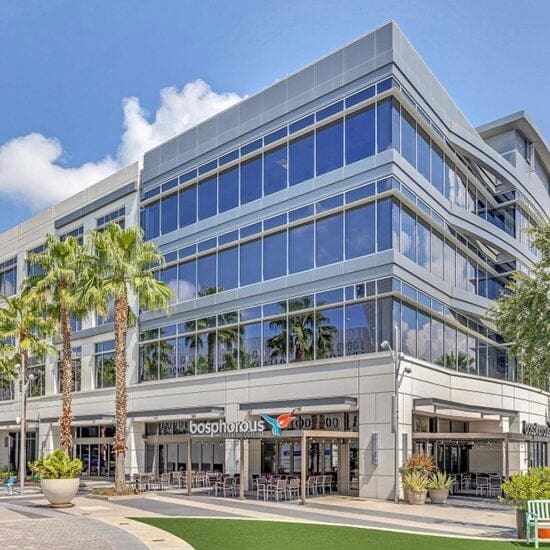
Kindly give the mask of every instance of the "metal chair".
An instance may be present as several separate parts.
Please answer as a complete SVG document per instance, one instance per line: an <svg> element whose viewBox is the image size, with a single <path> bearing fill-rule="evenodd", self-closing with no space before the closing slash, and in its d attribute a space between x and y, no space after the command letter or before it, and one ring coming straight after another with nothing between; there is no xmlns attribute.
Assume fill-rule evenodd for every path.
<svg viewBox="0 0 550 550"><path fill-rule="evenodd" d="M282 495L284 500L286 498L287 488L287 480L278 479L275 483L269 484L267 489L268 493L268 498L271 493L278 502L279 500L279 496Z"/></svg>
<svg viewBox="0 0 550 550"><path fill-rule="evenodd" d="M268 492L267 494L268 483L267 478L263 477L259 477L255 479L256 487L256 493L257 499L258 501L261 493L263 496L264 501L267 500Z"/></svg>
<svg viewBox="0 0 550 550"><path fill-rule="evenodd" d="M160 490L170 489L172 486L171 475L168 471L167 473L162 473L159 480L159 484Z"/></svg>
<svg viewBox="0 0 550 550"><path fill-rule="evenodd" d="M296 498L300 498L301 483L299 479L295 478L288 480L287 491L288 499L291 500L292 496L296 496Z"/></svg>
<svg viewBox="0 0 550 550"><path fill-rule="evenodd" d="M215 496L218 496L218 491L219 489L222 493L225 498L228 491L232 497L235 493L235 487L234 478L229 477L225 477L223 480L215 482L214 488Z"/></svg>
<svg viewBox="0 0 550 550"><path fill-rule="evenodd" d="M316 476L308 476L306 482L306 493L309 494L314 495L316 492Z"/></svg>

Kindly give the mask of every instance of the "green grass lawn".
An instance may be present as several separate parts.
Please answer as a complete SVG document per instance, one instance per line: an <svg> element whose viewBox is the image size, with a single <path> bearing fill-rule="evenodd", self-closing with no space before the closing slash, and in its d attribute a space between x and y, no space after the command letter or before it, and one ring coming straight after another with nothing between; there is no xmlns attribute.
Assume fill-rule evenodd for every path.
<svg viewBox="0 0 550 550"><path fill-rule="evenodd" d="M469 540L408 534L358 528L327 525L247 520L184 518L131 518L165 530L186 541L197 550L249 550L276 550L280 548L286 550L349 550L353 549L428 550L510 550L520 547L527 547L522 543Z"/></svg>

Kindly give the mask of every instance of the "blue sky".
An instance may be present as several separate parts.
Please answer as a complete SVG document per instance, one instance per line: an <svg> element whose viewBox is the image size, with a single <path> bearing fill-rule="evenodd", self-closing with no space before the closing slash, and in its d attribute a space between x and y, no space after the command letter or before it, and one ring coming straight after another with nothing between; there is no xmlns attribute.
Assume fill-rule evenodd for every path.
<svg viewBox="0 0 550 550"><path fill-rule="evenodd" d="M546 136L550 137L550 42L548 38L550 3L545 0L375 1L242 1L224 2L93 0L79 2L60 0L36 1L2 0L0 7L0 217L0 230L10 227L48 205L130 161L159 141L242 97L255 92L391 19L395 19L474 126L522 109L526 109Z"/></svg>

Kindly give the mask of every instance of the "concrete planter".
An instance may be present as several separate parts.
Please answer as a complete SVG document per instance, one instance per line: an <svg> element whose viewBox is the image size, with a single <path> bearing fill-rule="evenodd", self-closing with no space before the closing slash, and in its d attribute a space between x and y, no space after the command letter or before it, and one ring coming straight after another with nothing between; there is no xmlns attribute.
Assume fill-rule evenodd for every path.
<svg viewBox="0 0 550 550"><path fill-rule="evenodd" d="M409 504L416 505L420 505L425 504L426 499L428 491L424 490L415 491L408 489L407 495Z"/></svg>
<svg viewBox="0 0 550 550"><path fill-rule="evenodd" d="M449 493L449 489L430 489L429 492L431 503L436 504L445 504L447 500Z"/></svg>
<svg viewBox="0 0 550 550"><path fill-rule="evenodd" d="M73 478L69 479L42 479L41 483L43 494L50 503L52 507L67 507L72 506L72 500L77 494L80 482L80 478Z"/></svg>

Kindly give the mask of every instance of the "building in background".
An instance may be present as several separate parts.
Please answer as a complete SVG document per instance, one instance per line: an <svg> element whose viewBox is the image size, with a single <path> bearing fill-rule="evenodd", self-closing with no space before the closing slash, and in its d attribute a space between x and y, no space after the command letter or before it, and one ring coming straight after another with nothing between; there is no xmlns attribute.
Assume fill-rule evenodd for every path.
<svg viewBox="0 0 550 550"><path fill-rule="evenodd" d="M475 494L491 494L479 480L548 463L548 394L530 386L485 313L513 273L528 270L537 255L524 230L548 220L550 153L547 142L523 111L474 129L396 25L391 22L146 153L141 171L135 164L0 236L1 292L12 294L28 271L27 254L43 245L46 233L85 235L87 230L112 223L141 224L147 239L159 244L167 264L158 274L175 292L172 316L156 311L144 312L129 336L129 408L128 473L185 469L190 438L193 469L238 472L242 455L247 483L259 473L307 473L332 475L334 487L345 494L388 499L393 492L392 361L379 345L385 340L405 355L401 366L411 368L400 384L400 457L419 450L435 454L439 467L464 479L456 488ZM87 476L113 475L114 347L112 319L91 315L75 328L75 454L83 459ZM29 392L29 455L57 446L60 399L58 358L31 366L37 377ZM0 464L17 463L16 419L20 396L10 381L3 379L0 406ZM258 420L286 413L294 417L258 433ZM257 432L241 437L252 425Z"/></svg>

